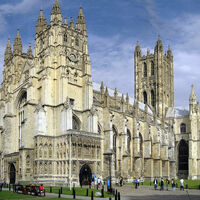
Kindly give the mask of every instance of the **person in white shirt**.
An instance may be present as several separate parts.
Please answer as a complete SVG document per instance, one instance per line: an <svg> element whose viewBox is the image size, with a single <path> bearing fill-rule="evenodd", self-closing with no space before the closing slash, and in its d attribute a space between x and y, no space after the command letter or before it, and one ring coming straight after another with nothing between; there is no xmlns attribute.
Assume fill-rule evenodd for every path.
<svg viewBox="0 0 200 200"><path fill-rule="evenodd" d="M184 180L182 178L180 181L180 190L184 190Z"/></svg>

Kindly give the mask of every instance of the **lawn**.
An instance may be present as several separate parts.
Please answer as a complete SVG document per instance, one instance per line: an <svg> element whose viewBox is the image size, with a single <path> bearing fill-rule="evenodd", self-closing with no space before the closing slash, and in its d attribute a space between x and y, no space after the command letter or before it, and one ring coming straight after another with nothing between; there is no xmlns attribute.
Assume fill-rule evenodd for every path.
<svg viewBox="0 0 200 200"><path fill-rule="evenodd" d="M75 188L76 194L76 196L86 196L87 188L83 188L77 187ZM71 192L73 191L69 189L71 188L66 187L63 187L62 190L62 194L70 195L74 194ZM92 190L95 198L95 193L98 192L102 193L101 192L101 190L93 189L88 189L88 196L91 196ZM52 193L54 193L58 194L59 192L60 187L53 186L52 189ZM112 197L114 196L106 192L104 192L104 197ZM46 186L45 188L46 192L50 192L50 186Z"/></svg>
<svg viewBox="0 0 200 200"><path fill-rule="evenodd" d="M14 200L18 199L22 200L24 199L39 200L44 199L44 197L36 197L34 196L21 194L15 193L8 191L1 191L0 194L0 200ZM72 200L74 199L68 198L45 198L45 200L61 200L63 199Z"/></svg>

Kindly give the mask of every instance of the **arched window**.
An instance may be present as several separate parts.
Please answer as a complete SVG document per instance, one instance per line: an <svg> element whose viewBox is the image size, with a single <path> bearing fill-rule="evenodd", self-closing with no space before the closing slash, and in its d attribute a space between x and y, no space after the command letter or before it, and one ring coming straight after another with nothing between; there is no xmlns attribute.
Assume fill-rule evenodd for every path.
<svg viewBox="0 0 200 200"><path fill-rule="evenodd" d="M112 129L113 133L113 149L115 158L114 156L114 161L115 171L117 168L117 132L115 127L113 125Z"/></svg>
<svg viewBox="0 0 200 200"><path fill-rule="evenodd" d="M143 93L144 104L147 104L147 94L145 90Z"/></svg>
<svg viewBox="0 0 200 200"><path fill-rule="evenodd" d="M130 154L130 152L131 138L131 134L129 129L127 129L127 150Z"/></svg>
<svg viewBox="0 0 200 200"><path fill-rule="evenodd" d="M155 104L155 95L153 90L151 90L151 104L154 108Z"/></svg>
<svg viewBox="0 0 200 200"><path fill-rule="evenodd" d="M151 61L151 75L154 75L154 63L155 62Z"/></svg>
<svg viewBox="0 0 200 200"><path fill-rule="evenodd" d="M139 141L140 153L142 157L143 154L143 139L141 133L139 133Z"/></svg>
<svg viewBox="0 0 200 200"><path fill-rule="evenodd" d="M180 128L180 133L186 133L186 124L185 123L181 123Z"/></svg>
<svg viewBox="0 0 200 200"><path fill-rule="evenodd" d="M79 41L77 37L75 40L75 45L78 46L79 46Z"/></svg>
<svg viewBox="0 0 200 200"><path fill-rule="evenodd" d="M181 170L188 170L188 154L189 156L188 149L188 145L185 140L182 139L179 144L179 163L178 167L179 165L178 169Z"/></svg>
<svg viewBox="0 0 200 200"><path fill-rule="evenodd" d="M75 130L80 130L80 120L78 119L79 118L74 115L72 121L72 128Z"/></svg>
<svg viewBox="0 0 200 200"><path fill-rule="evenodd" d="M147 77L147 65L148 64L144 63L144 77Z"/></svg>
<svg viewBox="0 0 200 200"><path fill-rule="evenodd" d="M67 34L64 34L63 38L63 42L66 43L67 41Z"/></svg>

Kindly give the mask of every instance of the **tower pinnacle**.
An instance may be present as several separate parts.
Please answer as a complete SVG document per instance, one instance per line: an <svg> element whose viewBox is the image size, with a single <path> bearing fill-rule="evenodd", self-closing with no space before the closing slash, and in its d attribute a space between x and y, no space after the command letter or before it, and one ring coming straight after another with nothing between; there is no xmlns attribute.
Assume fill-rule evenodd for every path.
<svg viewBox="0 0 200 200"><path fill-rule="evenodd" d="M43 30L46 28L47 24L46 20L43 15L43 10L40 10L40 17L39 15L38 20L36 26L36 33L38 34Z"/></svg>
<svg viewBox="0 0 200 200"><path fill-rule="evenodd" d="M10 40L8 37L8 42L6 48L4 56L4 61L8 61L12 55L11 44L10 45Z"/></svg>
<svg viewBox="0 0 200 200"><path fill-rule="evenodd" d="M85 17L83 13L82 7L80 7L80 9L77 19L76 24L76 28L82 31L85 36L86 34L86 28Z"/></svg>
<svg viewBox="0 0 200 200"><path fill-rule="evenodd" d="M57 24L61 25L62 23L62 16L59 3L58 0L56 0L52 9L51 14L51 24Z"/></svg>
<svg viewBox="0 0 200 200"><path fill-rule="evenodd" d="M17 29L17 34L14 42L13 49L13 54L16 55L21 55L22 53L22 46L21 37L19 31L19 29Z"/></svg>

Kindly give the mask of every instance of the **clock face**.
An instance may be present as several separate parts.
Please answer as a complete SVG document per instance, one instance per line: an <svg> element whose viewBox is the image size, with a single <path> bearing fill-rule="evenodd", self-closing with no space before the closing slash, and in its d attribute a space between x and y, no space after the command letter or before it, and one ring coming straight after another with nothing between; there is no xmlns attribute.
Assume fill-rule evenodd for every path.
<svg viewBox="0 0 200 200"><path fill-rule="evenodd" d="M69 52L68 55L68 59L73 62L77 62L78 61L78 57L76 53L72 52Z"/></svg>

